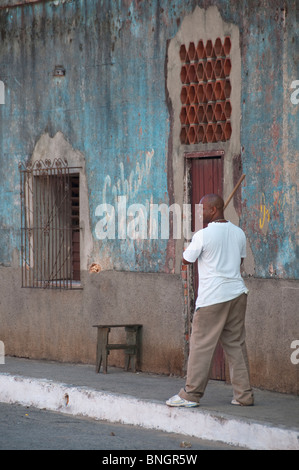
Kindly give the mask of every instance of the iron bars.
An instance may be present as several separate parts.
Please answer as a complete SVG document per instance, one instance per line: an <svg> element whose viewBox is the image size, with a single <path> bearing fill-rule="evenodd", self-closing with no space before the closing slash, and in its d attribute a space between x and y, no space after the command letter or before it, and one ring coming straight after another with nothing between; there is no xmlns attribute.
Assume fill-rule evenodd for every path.
<svg viewBox="0 0 299 470"><path fill-rule="evenodd" d="M79 210L79 167L69 167L66 160L59 159L51 160L47 159L44 161L40 160L28 165L19 164L20 176L21 211L21 246L22 268L22 287L39 288L71 289L80 287L80 266L78 262L78 241L80 241ZM74 261L74 250L76 254Z"/></svg>

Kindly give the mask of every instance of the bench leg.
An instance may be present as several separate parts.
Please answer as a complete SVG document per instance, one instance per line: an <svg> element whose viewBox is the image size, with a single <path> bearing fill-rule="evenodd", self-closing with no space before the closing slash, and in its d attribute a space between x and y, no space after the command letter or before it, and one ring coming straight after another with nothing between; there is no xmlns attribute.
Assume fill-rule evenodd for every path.
<svg viewBox="0 0 299 470"><path fill-rule="evenodd" d="M110 328L98 328L97 348L96 363L96 373L99 373L100 371L101 364L103 364L103 373L105 374L107 373L108 353L107 348L109 332L110 332Z"/></svg>
<svg viewBox="0 0 299 470"><path fill-rule="evenodd" d="M132 346L132 350L126 351L125 366L125 370L128 371L131 362L131 368L133 372L136 372L136 367L140 367L140 327L125 327L126 335L126 342L128 346Z"/></svg>
<svg viewBox="0 0 299 470"><path fill-rule="evenodd" d="M126 351L125 356L125 370L128 371L130 364L130 358L131 358L130 354Z"/></svg>
<svg viewBox="0 0 299 470"><path fill-rule="evenodd" d="M137 327L136 338L136 368L141 369L141 337L142 327Z"/></svg>

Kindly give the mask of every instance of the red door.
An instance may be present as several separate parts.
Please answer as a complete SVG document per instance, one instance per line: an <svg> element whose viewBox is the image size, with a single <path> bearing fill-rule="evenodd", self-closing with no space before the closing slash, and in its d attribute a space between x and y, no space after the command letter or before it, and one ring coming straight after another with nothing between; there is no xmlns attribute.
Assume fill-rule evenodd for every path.
<svg viewBox="0 0 299 470"><path fill-rule="evenodd" d="M206 154L200 153L190 154L189 161L191 189L190 190L190 195L192 207L192 232L195 229L194 224L195 204L199 204L200 200L204 195L213 193L222 196L223 194L223 152L214 152L216 153ZM210 379L225 380L225 359L223 349L219 343L216 350L211 372ZM197 262L193 266L194 272L193 276L194 282L194 289L195 295L197 295L198 285L198 281Z"/></svg>

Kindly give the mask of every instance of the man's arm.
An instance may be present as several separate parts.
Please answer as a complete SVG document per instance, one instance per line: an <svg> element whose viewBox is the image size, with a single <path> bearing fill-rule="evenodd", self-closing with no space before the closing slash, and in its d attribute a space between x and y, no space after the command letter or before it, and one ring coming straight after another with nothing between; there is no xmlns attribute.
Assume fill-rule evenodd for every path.
<svg viewBox="0 0 299 470"><path fill-rule="evenodd" d="M201 231L196 233L193 237L191 242L184 251L182 264L185 265L189 265L195 263L198 259L201 254L202 250L202 236L200 232L203 232Z"/></svg>

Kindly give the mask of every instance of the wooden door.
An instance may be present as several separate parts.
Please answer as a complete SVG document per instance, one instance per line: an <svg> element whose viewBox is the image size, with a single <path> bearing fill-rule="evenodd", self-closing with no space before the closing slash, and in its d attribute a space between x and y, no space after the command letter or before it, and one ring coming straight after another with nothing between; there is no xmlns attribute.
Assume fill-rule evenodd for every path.
<svg viewBox="0 0 299 470"><path fill-rule="evenodd" d="M190 196L192 207L192 232L195 228L195 204L199 204L200 200L204 195L213 193L222 196L223 192L223 152L217 152L209 154L196 153L189 156L190 180L191 185L190 192ZM223 350L220 344L218 344L213 362L210 378L217 380L225 380L225 358ZM197 263L194 263L193 281L195 296L197 295L198 287L198 280Z"/></svg>

